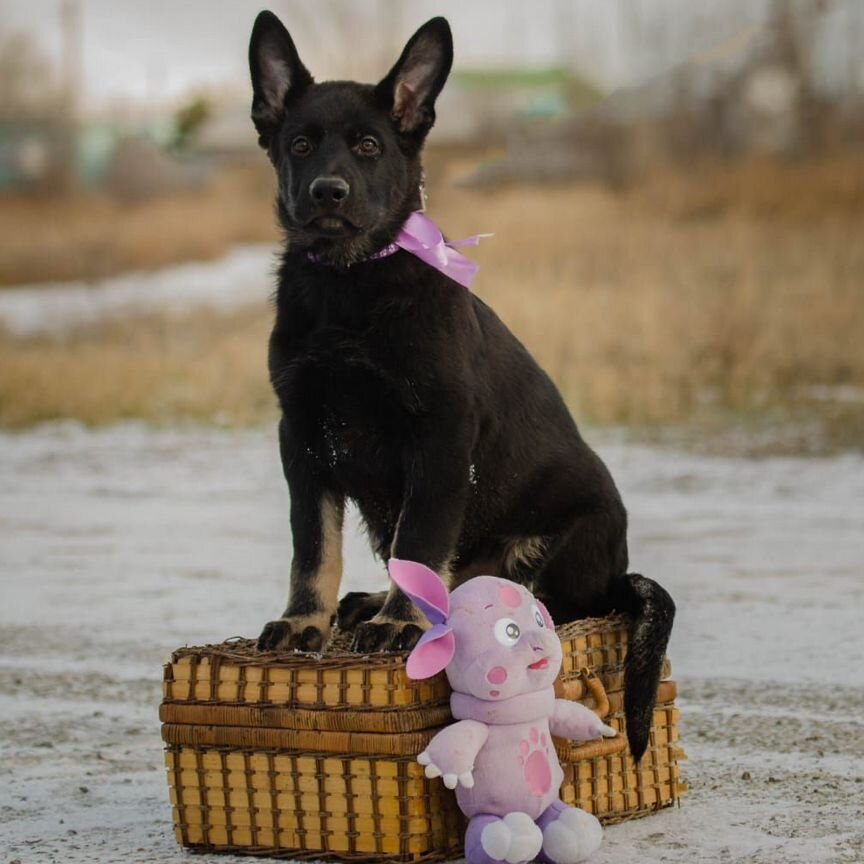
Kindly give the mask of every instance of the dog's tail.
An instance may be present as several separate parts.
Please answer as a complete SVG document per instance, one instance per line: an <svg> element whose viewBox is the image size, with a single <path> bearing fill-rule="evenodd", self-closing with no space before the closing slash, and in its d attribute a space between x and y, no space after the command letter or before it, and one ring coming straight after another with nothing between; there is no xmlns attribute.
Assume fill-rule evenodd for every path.
<svg viewBox="0 0 864 864"><path fill-rule="evenodd" d="M647 748L662 665L675 614L675 605L670 595L657 582L638 574L627 574L624 595L625 610L632 618L625 668L625 711L627 735L631 753L637 763Z"/></svg>

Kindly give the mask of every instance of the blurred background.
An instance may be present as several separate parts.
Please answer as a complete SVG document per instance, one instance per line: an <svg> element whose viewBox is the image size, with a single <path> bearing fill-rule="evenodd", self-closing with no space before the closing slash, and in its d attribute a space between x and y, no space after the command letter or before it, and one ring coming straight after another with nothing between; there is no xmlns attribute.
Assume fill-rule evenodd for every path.
<svg viewBox="0 0 864 864"><path fill-rule="evenodd" d="M483 267L476 288L547 367L580 420L707 446L755 451L820 451L861 446L864 430L864 3L853 0L544 0L533 3L373 0L270 3L286 24L316 77L379 80L415 28L434 13L447 15L455 32L456 62L427 151L431 213L451 236L496 232L474 255ZM258 424L276 417L264 366L273 250L279 239L273 214L274 180L250 123L246 41L261 0L224 3L114 0L1 0L0 25L0 425L16 428L63 418L98 424L137 418L162 424L187 421L232 425Z"/></svg>

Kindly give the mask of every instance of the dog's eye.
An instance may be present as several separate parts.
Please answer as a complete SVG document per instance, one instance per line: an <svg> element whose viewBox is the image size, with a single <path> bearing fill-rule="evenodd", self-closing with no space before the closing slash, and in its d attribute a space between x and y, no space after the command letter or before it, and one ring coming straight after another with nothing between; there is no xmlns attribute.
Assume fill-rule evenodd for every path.
<svg viewBox="0 0 864 864"><path fill-rule="evenodd" d="M294 155L304 156L309 154L312 148L310 141L305 137L299 136L292 140L290 147L291 151Z"/></svg>
<svg viewBox="0 0 864 864"><path fill-rule="evenodd" d="M373 136L364 136L357 145L357 149L360 154L366 156L374 156L379 154L381 149L379 142Z"/></svg>
<svg viewBox="0 0 864 864"><path fill-rule="evenodd" d="M521 630L519 626L513 619L507 618L501 618L494 625L493 632L496 639L499 643L506 647L512 647L516 645L521 635Z"/></svg>

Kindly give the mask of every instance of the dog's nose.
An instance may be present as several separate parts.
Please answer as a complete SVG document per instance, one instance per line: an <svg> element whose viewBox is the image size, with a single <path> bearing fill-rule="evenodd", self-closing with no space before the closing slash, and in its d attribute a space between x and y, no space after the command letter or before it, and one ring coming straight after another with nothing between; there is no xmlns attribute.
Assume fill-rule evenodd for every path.
<svg viewBox="0 0 864 864"><path fill-rule="evenodd" d="M310 195L315 202L325 207L339 208L350 192L350 186L343 178L336 176L321 176L312 181L309 188Z"/></svg>

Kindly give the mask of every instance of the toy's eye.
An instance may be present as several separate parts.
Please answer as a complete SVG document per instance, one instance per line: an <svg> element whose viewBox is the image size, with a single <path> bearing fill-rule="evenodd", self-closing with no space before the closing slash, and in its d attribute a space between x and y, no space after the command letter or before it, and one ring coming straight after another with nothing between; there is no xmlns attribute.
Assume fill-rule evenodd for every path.
<svg viewBox="0 0 864 864"><path fill-rule="evenodd" d="M366 156L374 156L379 154L381 150L379 142L372 136L364 136L357 145L357 149L360 154Z"/></svg>
<svg viewBox="0 0 864 864"><path fill-rule="evenodd" d="M544 628L546 627L546 623L541 611L536 605L532 605L531 611L535 621L539 627Z"/></svg>
<svg viewBox="0 0 864 864"><path fill-rule="evenodd" d="M292 140L290 149L291 149L292 154L300 156L308 155L311 151L312 147L310 142L305 136L299 136Z"/></svg>
<svg viewBox="0 0 864 864"><path fill-rule="evenodd" d="M502 618L495 623L493 631L496 639L499 643L506 647L514 647L519 640L521 633L520 627L513 619L507 618Z"/></svg>

